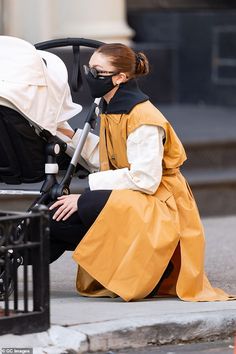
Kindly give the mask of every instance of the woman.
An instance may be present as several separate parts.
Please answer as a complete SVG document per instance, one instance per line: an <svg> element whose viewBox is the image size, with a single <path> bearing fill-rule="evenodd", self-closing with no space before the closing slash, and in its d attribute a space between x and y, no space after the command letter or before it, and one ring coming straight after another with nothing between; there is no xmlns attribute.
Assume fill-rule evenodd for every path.
<svg viewBox="0 0 236 354"><path fill-rule="evenodd" d="M151 295L165 295L176 295L183 300L194 301L228 300L229 296L221 290L212 288L204 273L204 234L198 211L190 189L179 169L186 159L184 148L169 123L138 87L135 78L148 74L149 68L146 56L142 53L136 53L127 46L120 44L106 44L96 50L90 59L89 67L85 67L86 78L93 97L104 97L104 102L101 117L100 138L99 145L90 135L84 152L94 169L99 168L99 172L89 174L89 189L81 195L61 196L51 207L54 213L51 227L52 261L67 249L75 249L73 257L78 264L77 289L82 295L99 296L120 296L126 301L144 298Z"/></svg>

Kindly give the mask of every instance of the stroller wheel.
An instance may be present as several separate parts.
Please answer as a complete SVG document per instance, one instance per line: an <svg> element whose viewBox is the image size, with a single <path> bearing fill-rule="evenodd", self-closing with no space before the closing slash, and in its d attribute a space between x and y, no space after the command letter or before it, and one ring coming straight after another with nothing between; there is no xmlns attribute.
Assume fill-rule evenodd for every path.
<svg viewBox="0 0 236 354"><path fill-rule="evenodd" d="M7 283L7 287L6 284L6 274L4 264L0 269L0 301L4 301L6 295L8 299L13 292L14 290L14 282L13 278L14 266L14 257L12 252L9 252L10 263L9 266L9 274ZM16 267L18 268L23 262L23 258L21 257L17 257L16 260Z"/></svg>

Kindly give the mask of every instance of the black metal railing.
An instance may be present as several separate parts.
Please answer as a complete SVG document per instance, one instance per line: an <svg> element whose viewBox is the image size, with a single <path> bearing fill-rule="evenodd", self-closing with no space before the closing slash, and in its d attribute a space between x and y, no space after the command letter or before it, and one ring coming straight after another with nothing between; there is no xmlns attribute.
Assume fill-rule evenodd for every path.
<svg viewBox="0 0 236 354"><path fill-rule="evenodd" d="M8 333L16 334L20 334L44 331L48 329L50 325L49 310L49 218L46 206L39 205L33 209L30 213L24 213L0 212L0 300L0 335Z"/></svg>

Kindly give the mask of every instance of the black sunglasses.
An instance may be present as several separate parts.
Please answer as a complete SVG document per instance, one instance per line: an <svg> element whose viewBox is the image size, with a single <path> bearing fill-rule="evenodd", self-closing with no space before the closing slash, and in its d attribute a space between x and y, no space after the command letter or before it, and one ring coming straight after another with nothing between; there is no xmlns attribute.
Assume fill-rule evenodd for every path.
<svg viewBox="0 0 236 354"><path fill-rule="evenodd" d="M89 72L90 73L91 73L94 78L103 77L101 78L105 77L112 76L119 74L117 72L107 71L99 71L95 68L93 67L91 68L86 65L83 65L84 71L87 76ZM103 74L111 74L109 75L101 75Z"/></svg>

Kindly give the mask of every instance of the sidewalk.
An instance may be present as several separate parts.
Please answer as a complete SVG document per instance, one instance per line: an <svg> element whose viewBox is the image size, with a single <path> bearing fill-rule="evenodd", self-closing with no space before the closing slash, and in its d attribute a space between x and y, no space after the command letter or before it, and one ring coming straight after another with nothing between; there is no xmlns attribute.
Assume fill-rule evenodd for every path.
<svg viewBox="0 0 236 354"><path fill-rule="evenodd" d="M0 337L0 348L7 348L11 347L20 348L34 348L34 354L41 353L48 353L53 354L66 353L86 353L113 350L134 347L209 339L224 338L236 332L236 301L205 303L193 303L183 302L177 299L151 299L127 303L123 302L120 298L114 299L107 299L85 298L78 296L74 288L76 269L75 264L71 258L71 252L66 252L60 259L51 265L51 328L46 332L20 336L6 335ZM206 270L209 278L214 286L221 287L232 294L236 294L236 274L235 270L236 262L236 216L216 218L207 218L203 219L206 235Z"/></svg>

